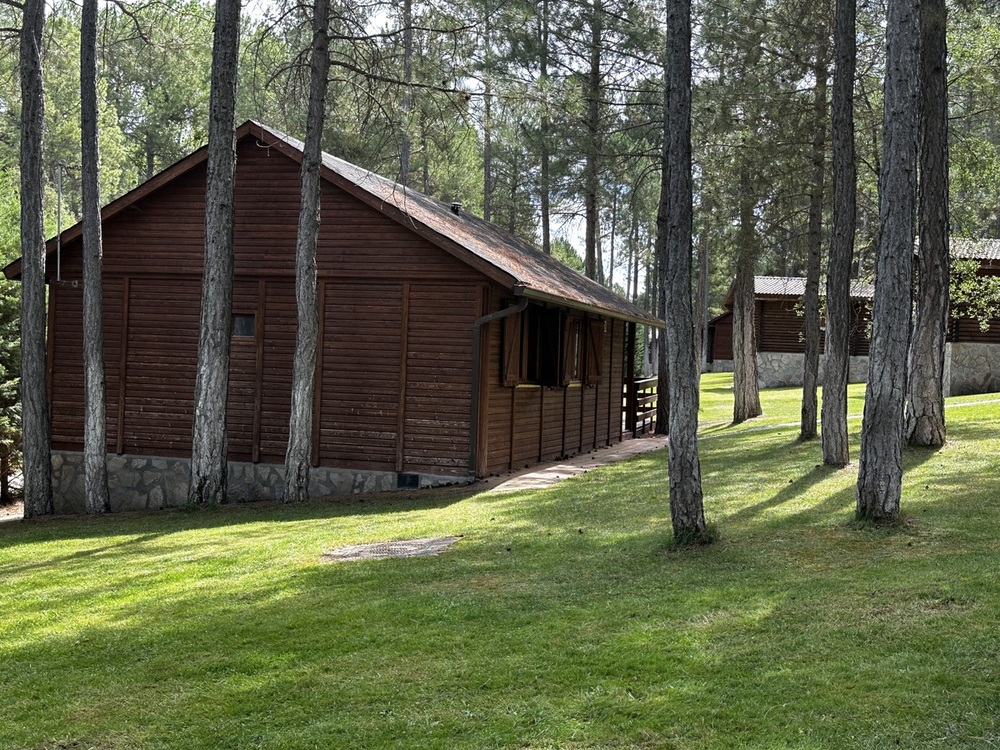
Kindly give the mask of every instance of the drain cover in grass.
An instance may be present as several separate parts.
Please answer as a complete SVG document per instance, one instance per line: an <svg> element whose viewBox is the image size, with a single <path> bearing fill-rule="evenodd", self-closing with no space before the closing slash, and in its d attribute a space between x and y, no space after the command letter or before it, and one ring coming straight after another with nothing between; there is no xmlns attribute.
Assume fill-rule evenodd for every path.
<svg viewBox="0 0 1000 750"><path fill-rule="evenodd" d="M458 536L448 536L444 537L422 538L408 540L390 541L346 546L325 552L321 557L324 562L341 562L370 559L395 558L401 558L438 555L462 537Z"/></svg>

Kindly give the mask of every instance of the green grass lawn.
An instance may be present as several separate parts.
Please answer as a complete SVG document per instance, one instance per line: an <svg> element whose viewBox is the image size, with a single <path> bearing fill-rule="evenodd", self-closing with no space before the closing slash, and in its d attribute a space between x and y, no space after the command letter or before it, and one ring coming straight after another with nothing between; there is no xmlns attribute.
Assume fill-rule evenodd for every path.
<svg viewBox="0 0 1000 750"><path fill-rule="evenodd" d="M987 396L949 400L949 445L941 451L906 451L902 530L859 529L852 523L856 466L839 471L822 468L819 442L797 443L798 390L764 391L765 417L731 428L731 379L723 374L704 377L701 452L707 514L722 536L714 546L671 553L665 453L661 451L573 478L546 490L507 494L474 491L308 504L292 508L270 505L0 524L0 749L220 748L986 748L1000 746L1000 405ZM465 537L440 557L321 564L322 552L343 544L459 533ZM862 387L852 386L851 414L860 415ZM855 458L860 418L850 421Z"/></svg>

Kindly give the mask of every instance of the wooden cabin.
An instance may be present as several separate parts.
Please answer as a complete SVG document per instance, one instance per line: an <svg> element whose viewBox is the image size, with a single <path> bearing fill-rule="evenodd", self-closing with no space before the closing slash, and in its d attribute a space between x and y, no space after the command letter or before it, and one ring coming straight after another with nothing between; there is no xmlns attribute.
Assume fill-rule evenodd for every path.
<svg viewBox="0 0 1000 750"><path fill-rule="evenodd" d="M945 395L962 395L978 393L1000 392L1000 319L990 320L985 330L978 321L963 315L961 309L952 309L949 316L945 360ZM1000 276L1000 239L981 239L951 238L950 251L953 260L975 260L978 264L977 274L981 276Z"/></svg>
<svg viewBox="0 0 1000 750"><path fill-rule="evenodd" d="M761 387L801 385L804 365L803 359L805 350L804 323L801 307L805 289L805 279L800 277L755 276L754 322L757 344L759 383ZM851 330L849 347L851 380L857 382L865 379L869 344L871 304L874 286L855 281L851 287ZM730 371L733 367L733 294L732 287L724 303L725 311L710 322L708 328L708 366L710 371ZM821 330L821 352L824 343Z"/></svg>
<svg viewBox="0 0 1000 750"><path fill-rule="evenodd" d="M628 364L634 360L635 324L660 325L649 315L498 227L329 155L323 155L322 224L317 250L321 348L316 369L311 494L322 495L461 482L615 444L622 439L622 392ZM203 259L206 150L202 148L103 209L105 363L107 378L108 449L113 508L171 507L186 502ZM282 491L296 322L294 278L302 142L258 123L248 121L237 130L235 277L228 418L230 500L280 497ZM53 476L57 511L72 512L83 507L83 444L81 225L50 241L49 276L48 372L52 422ZM19 277L19 260L4 269L9 278Z"/></svg>

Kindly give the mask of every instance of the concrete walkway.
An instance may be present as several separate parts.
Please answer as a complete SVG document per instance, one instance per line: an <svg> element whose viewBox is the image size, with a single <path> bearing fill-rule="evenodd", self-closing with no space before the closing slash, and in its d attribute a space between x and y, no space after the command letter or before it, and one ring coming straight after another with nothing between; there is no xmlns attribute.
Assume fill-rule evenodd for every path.
<svg viewBox="0 0 1000 750"><path fill-rule="evenodd" d="M573 457L561 462L545 464L541 466L531 467L506 478L502 478L499 483L489 489L490 492L510 492L531 489L538 489L550 486L561 480L584 473L596 468L662 448L667 446L667 436L646 435L641 437L626 439L616 445Z"/></svg>

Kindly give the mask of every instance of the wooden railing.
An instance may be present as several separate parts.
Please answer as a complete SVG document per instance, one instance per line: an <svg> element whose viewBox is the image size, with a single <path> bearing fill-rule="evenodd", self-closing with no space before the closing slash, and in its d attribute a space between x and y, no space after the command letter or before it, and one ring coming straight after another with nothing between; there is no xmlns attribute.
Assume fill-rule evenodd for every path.
<svg viewBox="0 0 1000 750"><path fill-rule="evenodd" d="M625 383L623 408L624 412L624 430L635 436L651 432L655 429L657 394L657 383L658 377L654 377L639 379Z"/></svg>

